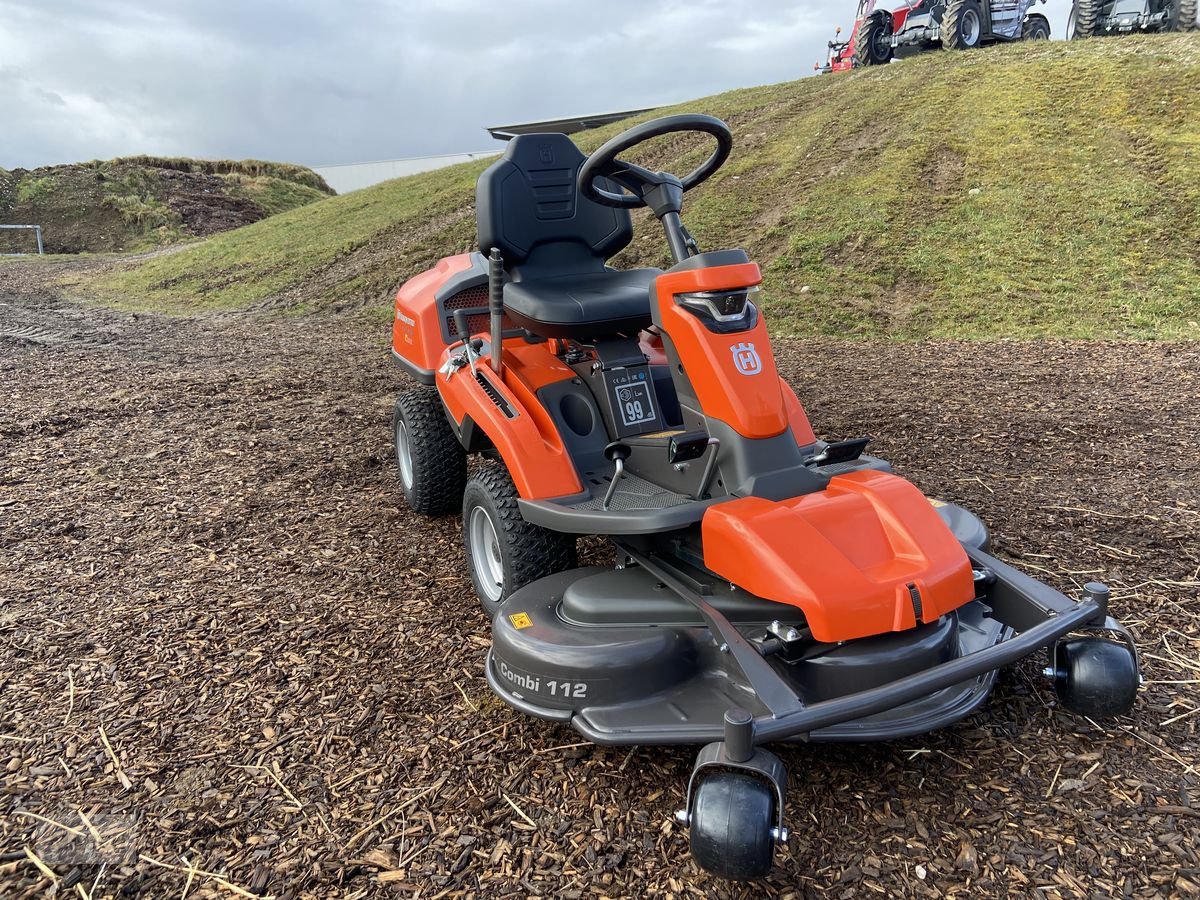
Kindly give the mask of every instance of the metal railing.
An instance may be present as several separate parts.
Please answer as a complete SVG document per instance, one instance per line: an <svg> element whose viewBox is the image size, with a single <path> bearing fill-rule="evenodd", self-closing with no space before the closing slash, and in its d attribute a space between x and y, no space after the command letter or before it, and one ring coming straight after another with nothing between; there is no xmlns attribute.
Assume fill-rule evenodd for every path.
<svg viewBox="0 0 1200 900"><path fill-rule="evenodd" d="M38 255L44 255L44 250L42 236L42 229L40 225L20 225L0 224L0 229L13 230L33 230L35 234ZM22 256L27 254L19 252L17 253L0 253L0 256Z"/></svg>

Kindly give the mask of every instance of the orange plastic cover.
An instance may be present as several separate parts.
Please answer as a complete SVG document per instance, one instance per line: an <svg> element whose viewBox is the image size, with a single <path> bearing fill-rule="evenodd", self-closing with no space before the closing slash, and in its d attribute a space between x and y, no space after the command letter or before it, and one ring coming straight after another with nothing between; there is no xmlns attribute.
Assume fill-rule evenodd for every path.
<svg viewBox="0 0 1200 900"><path fill-rule="evenodd" d="M872 469L832 477L826 490L778 502L749 497L710 506L701 522L705 565L719 576L761 597L801 608L816 641L835 642L912 628L918 623L910 584L919 592L920 621L930 622L974 599L972 568L962 547L920 490L902 478Z"/></svg>

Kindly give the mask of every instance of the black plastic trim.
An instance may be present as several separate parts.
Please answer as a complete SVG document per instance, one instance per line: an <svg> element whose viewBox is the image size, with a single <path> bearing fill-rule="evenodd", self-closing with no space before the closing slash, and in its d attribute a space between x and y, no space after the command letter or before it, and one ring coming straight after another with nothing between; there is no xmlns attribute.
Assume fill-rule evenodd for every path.
<svg viewBox="0 0 1200 900"><path fill-rule="evenodd" d="M408 374L424 385L434 385L436 372L430 369L425 369L415 365L392 348L391 351L394 361Z"/></svg>

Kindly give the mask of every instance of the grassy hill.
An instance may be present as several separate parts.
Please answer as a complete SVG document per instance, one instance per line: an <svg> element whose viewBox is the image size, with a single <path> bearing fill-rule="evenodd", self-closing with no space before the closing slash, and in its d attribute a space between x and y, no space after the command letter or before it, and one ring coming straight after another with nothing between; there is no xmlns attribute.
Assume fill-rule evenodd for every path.
<svg viewBox="0 0 1200 900"><path fill-rule="evenodd" d="M1200 34L999 47L970 53L934 53L879 69L735 91L678 107L722 116L735 129L735 154L717 177L688 196L684 217L703 247L744 246L764 267L768 310L779 333L914 337L1069 336L1200 337ZM473 183L485 164L474 163L407 178L315 203L108 275L96 286L103 296L173 310L262 306L285 309L378 310L385 315L395 287L440 256L469 249L474 241ZM617 265L665 264L666 254L658 227L641 217L634 244L617 259ZM702 151L686 141L664 139L637 160L680 173L692 168ZM628 122L580 137L587 150L628 126Z"/></svg>
<svg viewBox="0 0 1200 900"><path fill-rule="evenodd" d="M138 250L233 229L332 195L333 191L314 171L297 165L250 160L217 161L141 156L25 170L0 171L0 224L41 224L47 253L66 253ZM29 234L0 231L0 250L28 250L32 243Z"/></svg>

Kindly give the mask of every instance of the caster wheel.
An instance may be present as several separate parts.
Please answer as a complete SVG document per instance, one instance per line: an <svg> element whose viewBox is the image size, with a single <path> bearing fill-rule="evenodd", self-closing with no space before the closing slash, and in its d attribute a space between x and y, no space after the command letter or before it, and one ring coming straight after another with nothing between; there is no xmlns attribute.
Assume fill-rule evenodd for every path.
<svg viewBox="0 0 1200 900"><path fill-rule="evenodd" d="M1129 648L1123 644L1097 637L1083 637L1060 642L1054 650L1055 664L1054 678L1056 694L1065 707L1075 713L1095 718L1107 718L1127 713L1133 706L1139 682L1135 659Z"/></svg>
<svg viewBox="0 0 1200 900"><path fill-rule="evenodd" d="M700 867L719 877L735 881L749 881L766 876L771 868L775 841L772 831L776 821L774 793L766 783L750 776L728 772L720 772L702 777L694 791L690 820L690 845L692 856Z"/></svg>

